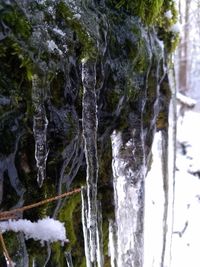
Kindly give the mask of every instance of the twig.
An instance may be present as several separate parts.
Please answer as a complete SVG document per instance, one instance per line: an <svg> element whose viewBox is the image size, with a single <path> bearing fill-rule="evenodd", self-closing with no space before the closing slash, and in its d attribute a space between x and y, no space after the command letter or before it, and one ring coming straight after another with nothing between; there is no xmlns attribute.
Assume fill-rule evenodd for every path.
<svg viewBox="0 0 200 267"><path fill-rule="evenodd" d="M3 249L4 255L6 259L6 260L9 264L9 267L13 267L13 264L8 252L7 248L6 247L2 233L0 233L0 241Z"/></svg>
<svg viewBox="0 0 200 267"><path fill-rule="evenodd" d="M69 196L76 193L78 193L82 190L79 188L77 188L72 191L63 193L64 194L58 195L57 196L47 199L43 200L39 202L29 205L19 208L14 209L9 211L0 212L0 221L1 219L2 218L8 218L10 216L14 216L16 212L23 212L23 211L31 209L42 205L56 200L60 199L64 197Z"/></svg>
<svg viewBox="0 0 200 267"><path fill-rule="evenodd" d="M5 215L1 216L1 211L0 213L0 221L2 221L10 219L15 219L18 217L14 214L7 215L3 216Z"/></svg>

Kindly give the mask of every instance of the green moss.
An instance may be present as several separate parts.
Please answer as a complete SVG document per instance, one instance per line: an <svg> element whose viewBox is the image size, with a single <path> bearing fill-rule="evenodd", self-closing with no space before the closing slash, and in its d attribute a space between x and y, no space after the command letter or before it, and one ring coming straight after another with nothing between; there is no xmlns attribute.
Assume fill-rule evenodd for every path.
<svg viewBox="0 0 200 267"><path fill-rule="evenodd" d="M171 31L171 27L178 21L178 12L176 8L175 2L172 0L167 1L161 0L143 0L139 1L125 0L111 1L115 6L119 10L125 10L130 13L134 16L140 17L142 21L145 25L151 26L155 26L159 29L159 33L160 37L164 42L166 49L168 53L172 53L178 45L179 41L179 34ZM170 19L165 16L166 11L171 11L172 17Z"/></svg>
<svg viewBox="0 0 200 267"><path fill-rule="evenodd" d="M144 23L149 25L151 24L155 24L155 23L157 19L160 14L161 10L164 0L142 0L140 1L134 1L138 3L137 4L133 9L137 11L134 11L141 17L144 22Z"/></svg>
<svg viewBox="0 0 200 267"><path fill-rule="evenodd" d="M25 16L18 8L16 5L8 5L1 13L1 19L5 25L6 25L11 29L12 29L14 35L20 37L27 39L30 36L31 32L31 27L30 23Z"/></svg>
<svg viewBox="0 0 200 267"><path fill-rule="evenodd" d="M56 195L56 189L52 182L53 181L49 178L47 176L45 180L44 180L42 188L38 188L37 190L34 189L38 187L37 180L36 176L37 176L36 172L24 173L21 169L20 171L20 177L24 185L27 189L24 196L26 200L25 205L36 203L45 199L51 198L52 197ZM43 218L50 216L51 216L56 204L55 202L52 202L45 204L33 209L28 210L24 212L24 218L34 221Z"/></svg>
<svg viewBox="0 0 200 267"><path fill-rule="evenodd" d="M77 238L75 234L73 218L74 213L78 205L80 204L81 200L80 194L76 194L72 196L66 201L66 204L59 213L59 220L65 222L68 237L70 241L70 247L74 246L75 243L76 245L77 239ZM81 213L80 216L81 218Z"/></svg>
<svg viewBox="0 0 200 267"><path fill-rule="evenodd" d="M171 0L167 1L164 1L161 11L161 13L158 19L157 25L159 38L163 40L164 42L167 53L170 53L174 52L180 40L179 33L174 32L171 30L172 26L178 22L178 12L176 8L175 2ZM170 11L172 15L172 18L167 18L165 15L166 12L168 12Z"/></svg>
<svg viewBox="0 0 200 267"><path fill-rule="evenodd" d="M53 262L55 265L56 266L65 266L65 260L64 255L62 250L64 249L62 248L60 243L58 242L54 242L52 245Z"/></svg>
<svg viewBox="0 0 200 267"><path fill-rule="evenodd" d="M46 246L42 246L39 242L32 239L29 239L26 241L27 251L30 256L29 261L29 266L33 266L35 264L37 266L44 266L45 261L47 256L47 251Z"/></svg>
<svg viewBox="0 0 200 267"><path fill-rule="evenodd" d="M10 53L13 55L16 55L20 61L20 65L19 67L20 69L24 68L26 72L26 78L30 81L32 80L33 74L33 63L29 56L22 48L18 43L14 42L12 44L12 50L14 50Z"/></svg>
<svg viewBox="0 0 200 267"><path fill-rule="evenodd" d="M150 24L154 24L161 11L162 6L164 1L162 0L143 0L139 1L125 0L122 0L118 1L113 1L117 4L114 6L118 9L124 9L132 14L136 16L139 16L145 24L150 25Z"/></svg>
<svg viewBox="0 0 200 267"><path fill-rule="evenodd" d="M86 259L83 259L82 263L81 263L80 267L86 267Z"/></svg>
<svg viewBox="0 0 200 267"><path fill-rule="evenodd" d="M73 13L65 3L64 1L60 1L57 5L56 8L56 12L57 16L59 19L63 19L70 28L70 29L74 30L75 34L77 34L78 39L80 42L82 46L80 49L80 60L84 58L96 58L97 53L96 46L94 41L87 31L83 24L77 19L76 18Z"/></svg>
<svg viewBox="0 0 200 267"><path fill-rule="evenodd" d="M19 241L17 237L17 234L13 232L7 232L2 236L4 237L4 241L10 256L13 261L14 261L14 259L17 253L16 248L20 247L19 246ZM3 256L3 253L2 254Z"/></svg>
<svg viewBox="0 0 200 267"><path fill-rule="evenodd" d="M64 260L64 251L71 251L72 255L76 260L77 266L81 266L81 263L84 264L83 259L84 255L83 248L82 232L80 232L82 228L81 225L81 207L80 209L81 198L80 194L75 194L70 197L62 208L59 213L58 218L60 221L65 223L66 233L67 231L67 237L69 240L69 242L64 249L57 244L54 244L52 248L53 258L54 263L56 264L60 263L60 259L63 258Z"/></svg>

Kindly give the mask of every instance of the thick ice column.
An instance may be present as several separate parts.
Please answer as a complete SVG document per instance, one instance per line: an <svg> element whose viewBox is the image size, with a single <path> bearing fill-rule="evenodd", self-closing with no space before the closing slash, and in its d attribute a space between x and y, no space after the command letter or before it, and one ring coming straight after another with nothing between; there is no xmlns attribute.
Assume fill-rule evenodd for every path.
<svg viewBox="0 0 200 267"><path fill-rule="evenodd" d="M97 114L96 97L95 88L96 80L96 76L95 63L88 61L82 63L82 70L83 94L83 101L82 103L83 107L82 116L83 134L85 145L85 154L87 166L86 189L86 197L82 193L83 216L84 221L83 224L85 243L85 249L87 260L86 258L87 266L98 266L103 266L103 262L100 256L103 253L99 251L101 249L99 232L98 226L97 201L97 192L98 170L97 145ZM84 230L84 223L86 224L86 228Z"/></svg>
<svg viewBox="0 0 200 267"><path fill-rule="evenodd" d="M32 101L34 109L33 126L33 130L35 141L35 157L38 170L37 176L37 180L40 187L41 187L46 175L46 163L48 155L47 144L47 138L46 136L47 132L48 120L47 120L45 108L44 104L46 85L44 81L44 77L39 77L38 75L34 75L32 81Z"/></svg>
<svg viewBox="0 0 200 267"><path fill-rule="evenodd" d="M165 202L164 183L162 169L162 132L157 132L154 137L152 148L152 162L149 171L145 180L145 209L144 232L144 267L156 267L161 266L163 252L164 248L164 244L165 234L164 229L167 221L162 221L166 215L165 206Z"/></svg>
<svg viewBox="0 0 200 267"><path fill-rule="evenodd" d="M115 211L116 223L117 231L116 229L117 249L117 267L143 267L143 226L144 204L144 192L143 188L144 180L144 166L142 158L144 156L142 150L142 144L135 143L133 139L129 140L125 145L122 141L122 136L121 132L114 131L111 137L112 143L113 159L112 164L114 183Z"/></svg>

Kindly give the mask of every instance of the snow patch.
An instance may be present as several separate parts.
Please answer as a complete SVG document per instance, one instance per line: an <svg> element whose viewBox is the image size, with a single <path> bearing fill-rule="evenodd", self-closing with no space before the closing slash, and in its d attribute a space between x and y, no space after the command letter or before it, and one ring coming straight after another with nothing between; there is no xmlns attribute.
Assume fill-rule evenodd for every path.
<svg viewBox="0 0 200 267"><path fill-rule="evenodd" d="M60 55L64 54L61 52L63 51L61 51L53 40L48 40L47 42L49 51L52 52L56 52L56 50L59 54Z"/></svg>
<svg viewBox="0 0 200 267"><path fill-rule="evenodd" d="M51 242L59 241L66 242L68 241L66 237L66 231L64 225L64 224L57 220L55 220L51 218L46 218L44 219L38 220L38 222L32 222L28 220L24 219L17 220L9 220L4 222L0 222L0 231L4 232L5 231L23 232L25 234L25 238L27 239L32 238L35 240L40 240L42 244L46 241Z"/></svg>
<svg viewBox="0 0 200 267"><path fill-rule="evenodd" d="M170 31L174 33L180 33L180 24L181 23L177 22L175 24L171 26Z"/></svg>
<svg viewBox="0 0 200 267"><path fill-rule="evenodd" d="M164 15L167 19L171 20L169 19L172 19L173 15L171 11L172 10L168 10L168 11L164 13Z"/></svg>
<svg viewBox="0 0 200 267"><path fill-rule="evenodd" d="M197 101L193 99L178 92L176 95L177 100L181 102L183 104L189 107L194 107L197 103Z"/></svg>
<svg viewBox="0 0 200 267"><path fill-rule="evenodd" d="M179 116L177 128L178 128L177 135L178 144L177 157L177 164L175 192L175 208L174 206L175 215L173 236L172 249L172 260L171 267L175 267L179 266L184 267L191 266L196 267L200 266L199 254L200 220L200 205L199 201L200 197L200 183L199 179L200 163L200 114L192 111L186 111L183 118Z"/></svg>
<svg viewBox="0 0 200 267"><path fill-rule="evenodd" d="M58 34L64 37L66 34L60 29L56 27L52 29L54 30L53 31Z"/></svg>
<svg viewBox="0 0 200 267"><path fill-rule="evenodd" d="M81 16L82 15L78 13L73 15L73 19L75 19L80 20Z"/></svg>

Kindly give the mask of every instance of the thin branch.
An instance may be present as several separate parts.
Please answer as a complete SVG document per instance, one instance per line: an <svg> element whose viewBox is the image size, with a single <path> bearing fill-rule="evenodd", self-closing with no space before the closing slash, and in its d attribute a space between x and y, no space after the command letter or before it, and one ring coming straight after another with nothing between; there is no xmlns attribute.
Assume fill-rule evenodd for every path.
<svg viewBox="0 0 200 267"><path fill-rule="evenodd" d="M49 198L36 203L19 208L14 209L9 211L0 212L0 218L4 217L3 218L15 215L14 213L21 212L43 205L47 203L49 203L65 197L72 195L76 193L78 193L82 190L79 188L77 188L72 191L63 193L63 194L55 196L56 197Z"/></svg>
<svg viewBox="0 0 200 267"><path fill-rule="evenodd" d="M6 247L2 233L0 233L0 241L3 249L4 255L6 259L6 263L7 261L9 263L9 267L13 267L13 264L8 252L8 251Z"/></svg>
<svg viewBox="0 0 200 267"><path fill-rule="evenodd" d="M7 215L3 216L5 215L1 216L1 211L0 213L0 221L5 221L11 219L17 219L17 216L14 214Z"/></svg>

